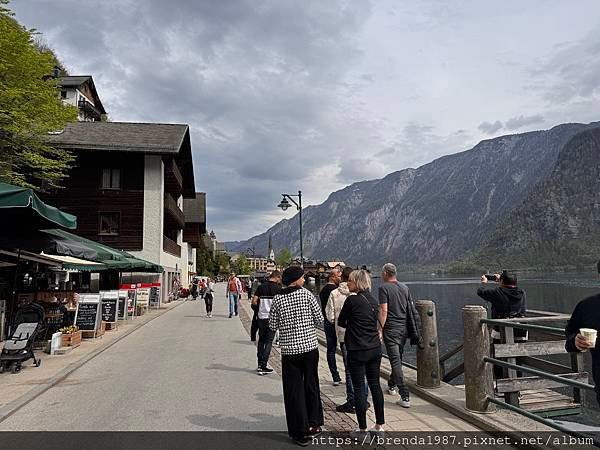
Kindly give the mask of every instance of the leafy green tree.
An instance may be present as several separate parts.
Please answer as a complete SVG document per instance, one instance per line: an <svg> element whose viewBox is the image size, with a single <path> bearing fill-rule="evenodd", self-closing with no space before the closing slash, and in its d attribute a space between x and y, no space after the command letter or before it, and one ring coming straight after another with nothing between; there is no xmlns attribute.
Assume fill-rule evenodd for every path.
<svg viewBox="0 0 600 450"><path fill-rule="evenodd" d="M44 141L44 137L47 133L64 129L66 122L77 120L77 108L63 104L58 95L57 80L51 76L57 61L53 53L36 45L34 30L27 30L16 21L7 7L9 0L0 0L0 181L42 190L61 187L61 181L65 178L74 158L69 152L47 145Z"/></svg>
<svg viewBox="0 0 600 450"><path fill-rule="evenodd" d="M216 255L215 262L215 272L219 274L224 275L228 274L230 270L230 261L229 256L225 253L220 253Z"/></svg>
<svg viewBox="0 0 600 450"><path fill-rule="evenodd" d="M240 255L240 256L235 262L235 272L240 275L249 275L251 271L251 266L246 256L244 255Z"/></svg>
<svg viewBox="0 0 600 450"><path fill-rule="evenodd" d="M292 255L289 249L285 248L283 248L276 257L275 259L276 265L283 267L285 267L289 265L292 259Z"/></svg>
<svg viewBox="0 0 600 450"><path fill-rule="evenodd" d="M208 276L215 275L215 262L212 256L211 251L210 253L202 241L196 251L196 267L197 273L204 276Z"/></svg>

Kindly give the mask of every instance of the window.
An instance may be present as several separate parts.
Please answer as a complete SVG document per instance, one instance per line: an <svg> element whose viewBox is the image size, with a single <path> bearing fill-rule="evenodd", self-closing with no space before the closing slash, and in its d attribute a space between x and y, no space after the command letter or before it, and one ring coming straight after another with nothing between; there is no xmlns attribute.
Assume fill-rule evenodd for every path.
<svg viewBox="0 0 600 450"><path fill-rule="evenodd" d="M102 189L120 189L121 185L120 184L120 169L103 169L102 174Z"/></svg>
<svg viewBox="0 0 600 450"><path fill-rule="evenodd" d="M65 90L61 90L60 95L62 100L63 99L67 99L67 91Z"/></svg>
<svg viewBox="0 0 600 450"><path fill-rule="evenodd" d="M99 215L99 235L112 235L114 236L119 235L120 227L120 213L116 212L100 212Z"/></svg>

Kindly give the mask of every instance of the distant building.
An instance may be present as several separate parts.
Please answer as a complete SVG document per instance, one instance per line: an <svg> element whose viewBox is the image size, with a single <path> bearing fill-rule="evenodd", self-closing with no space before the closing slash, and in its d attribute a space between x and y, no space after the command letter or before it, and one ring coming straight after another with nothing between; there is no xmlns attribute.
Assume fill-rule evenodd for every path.
<svg viewBox="0 0 600 450"><path fill-rule="evenodd" d="M101 121L106 112L99 97L94 84L92 76L88 75L82 76L69 76L59 77L58 81L60 96L64 103L77 107L79 111L78 120L82 122L97 121Z"/></svg>
<svg viewBox="0 0 600 450"><path fill-rule="evenodd" d="M215 259L219 254L227 254L227 250L224 243L218 241L213 229L209 234L204 236L204 242L205 246Z"/></svg>

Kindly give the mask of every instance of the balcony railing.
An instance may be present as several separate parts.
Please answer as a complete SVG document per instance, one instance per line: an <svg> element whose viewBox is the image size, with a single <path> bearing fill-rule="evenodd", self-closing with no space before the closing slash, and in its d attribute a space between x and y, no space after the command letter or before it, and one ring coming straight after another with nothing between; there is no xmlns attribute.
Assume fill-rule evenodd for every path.
<svg viewBox="0 0 600 450"><path fill-rule="evenodd" d="M175 199L169 194L165 194L164 199L165 217L168 221L170 219L173 224L179 229L183 229L185 226L185 217L183 211L179 207Z"/></svg>
<svg viewBox="0 0 600 450"><path fill-rule="evenodd" d="M163 250L168 253L172 255L177 257L181 257L181 246L180 246L174 241L166 236L163 236Z"/></svg>
<svg viewBox="0 0 600 450"><path fill-rule="evenodd" d="M87 101L86 99L80 98L78 102L78 109L83 113L85 117L90 117L96 120L100 122L102 114L100 110L96 108L93 104Z"/></svg>
<svg viewBox="0 0 600 450"><path fill-rule="evenodd" d="M166 192L172 193L178 195L182 193L183 187L183 177L179 168L176 163L174 159L168 159L164 161L165 173L165 188Z"/></svg>

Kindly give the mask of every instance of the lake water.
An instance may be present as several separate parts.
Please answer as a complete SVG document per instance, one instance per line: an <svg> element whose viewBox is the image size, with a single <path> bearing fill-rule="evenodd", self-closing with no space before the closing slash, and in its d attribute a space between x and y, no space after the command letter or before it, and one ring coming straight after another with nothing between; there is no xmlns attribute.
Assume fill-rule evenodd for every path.
<svg viewBox="0 0 600 450"><path fill-rule="evenodd" d="M398 278L408 285L414 300L425 299L433 300L436 305L438 325L440 356L463 341L462 315L462 306L467 305L488 305L475 294L480 284L479 275L455 277L447 277L412 275ZM600 292L600 281L595 273L591 272L586 274L536 274L524 275L519 278L519 286L526 291L528 308L570 314L575 306L581 299ZM409 363L416 364L415 348L407 346L405 360ZM591 362L589 353L585 355L586 370L591 374ZM588 394L587 406L597 409L593 396ZM373 292L376 293L382 279L373 278ZM568 357L559 356L559 361L569 365ZM449 368L454 367L450 363Z"/></svg>

